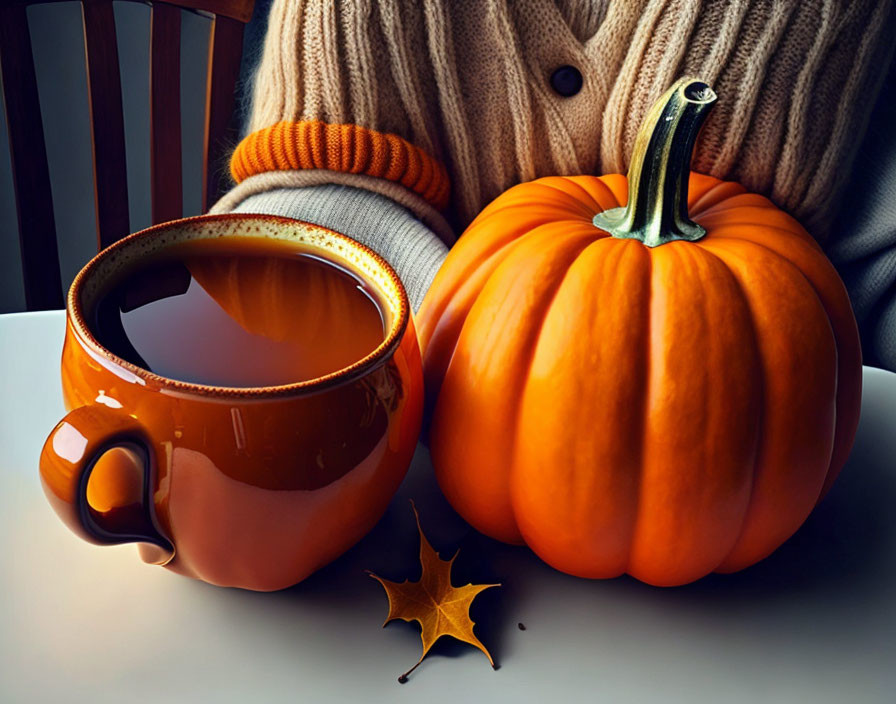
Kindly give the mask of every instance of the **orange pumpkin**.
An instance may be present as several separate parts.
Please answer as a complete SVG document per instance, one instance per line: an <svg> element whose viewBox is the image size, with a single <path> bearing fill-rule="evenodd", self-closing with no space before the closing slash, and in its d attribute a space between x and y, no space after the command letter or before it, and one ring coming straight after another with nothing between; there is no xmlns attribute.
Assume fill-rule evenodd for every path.
<svg viewBox="0 0 896 704"><path fill-rule="evenodd" d="M696 134L716 95L702 82L683 78L649 112L635 148L629 175L550 177L512 187L483 210L449 254L423 304L418 317L431 415L429 444L440 487L456 510L482 533L510 543L527 543L544 561L565 572L588 578L610 578L626 573L654 585L682 585L713 571L733 572L763 559L795 532L832 483L850 451L858 420L861 390L861 355L856 325L843 283L817 244L794 219L740 185L689 171Z"/></svg>

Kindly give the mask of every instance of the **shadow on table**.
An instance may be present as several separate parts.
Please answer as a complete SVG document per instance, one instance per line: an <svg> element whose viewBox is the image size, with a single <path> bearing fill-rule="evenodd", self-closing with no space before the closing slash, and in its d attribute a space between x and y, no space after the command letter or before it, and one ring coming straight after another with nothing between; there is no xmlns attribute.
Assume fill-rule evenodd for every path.
<svg viewBox="0 0 896 704"><path fill-rule="evenodd" d="M832 490L797 533L769 558L742 572L731 575L713 574L690 585L669 589L654 588L627 577L606 581L584 581L552 570L526 548L501 544L477 533L455 514L438 490L425 449L419 447L412 468L386 514L371 533L344 556L289 590L263 595L233 590L236 599L263 599L322 610L341 620L380 611L384 619L389 607L382 587L364 573L368 569L391 580L419 579L418 540L410 499L415 500L427 538L446 560L459 548L452 579L455 584L502 582L502 587L481 593L470 612L476 623L476 633L500 663L506 639L518 633L518 623L526 621L518 606L547 584L576 604L565 608L656 608L683 611L703 620L721 619L741 623L760 614L764 618L798 608L810 608L847 623L857 602L886 599L894 566L892 547L896 477L890 466L893 453L883 452L879 441L890 433L883 416L864 421L854 453ZM445 638L434 647L433 654L452 657L467 653L469 646ZM417 628L398 621L394 627L415 632Z"/></svg>

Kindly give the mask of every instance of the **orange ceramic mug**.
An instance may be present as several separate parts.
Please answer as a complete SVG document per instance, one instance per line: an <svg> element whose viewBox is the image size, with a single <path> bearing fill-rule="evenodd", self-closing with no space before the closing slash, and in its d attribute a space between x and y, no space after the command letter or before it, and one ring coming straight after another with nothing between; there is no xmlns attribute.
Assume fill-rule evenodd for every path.
<svg viewBox="0 0 896 704"><path fill-rule="evenodd" d="M61 519L81 538L99 544L138 542L142 559L213 584L272 591L296 583L355 544L380 518L407 470L416 445L422 415L422 378L420 356L407 296L394 271L375 253L349 238L317 226L269 216L221 215L185 219L153 227L125 238L97 255L77 276L67 298L67 326L62 359L62 386L68 414L50 433L40 457L40 470L45 493ZM386 338L371 354L347 367L323 377L283 386L256 388L213 387L163 378L113 355L98 343L85 321L105 283L135 258L186 239L224 237L237 235L290 240L351 270L375 289L385 308ZM90 492L113 494L123 478L102 471L89 481L100 459L124 454L135 460L142 486L127 505L97 505Z"/></svg>

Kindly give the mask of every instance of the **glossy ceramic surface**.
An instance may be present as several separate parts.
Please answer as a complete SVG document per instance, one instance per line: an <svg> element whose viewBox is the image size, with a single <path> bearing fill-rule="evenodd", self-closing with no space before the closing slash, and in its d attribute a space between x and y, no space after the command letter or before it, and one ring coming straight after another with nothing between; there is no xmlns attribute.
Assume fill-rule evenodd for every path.
<svg viewBox="0 0 896 704"><path fill-rule="evenodd" d="M229 215L186 219L137 233L102 252L77 276L68 298L62 369L63 396L69 413L52 431L42 451L40 466L45 493L59 516L81 537L100 544L139 542L142 559L214 584L270 591L296 583L352 546L376 523L406 473L418 436L422 410L422 379L418 346L406 295L392 269L374 253L348 238L319 227L276 217ZM135 257L186 238L235 236L271 237L296 241L351 269L375 287L386 307L387 331L383 344L359 362L325 377L284 386L246 389L203 386L165 379L115 357L99 345L83 321L105 280ZM97 461L109 447L127 448L142 470L142 485L127 491L127 482L113 482L114 472L100 472L90 483L91 504L87 501L89 477Z"/></svg>

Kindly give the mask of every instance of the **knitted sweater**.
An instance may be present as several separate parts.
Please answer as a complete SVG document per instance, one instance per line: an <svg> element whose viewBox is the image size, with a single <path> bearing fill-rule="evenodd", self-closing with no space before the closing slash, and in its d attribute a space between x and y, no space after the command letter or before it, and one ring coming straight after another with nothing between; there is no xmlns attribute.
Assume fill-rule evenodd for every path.
<svg viewBox="0 0 896 704"><path fill-rule="evenodd" d="M321 224L336 228L359 189L380 195L364 205L375 229L391 206L404 208L418 218L413 244L435 236L448 243L492 199L515 183L550 174L625 172L638 126L651 103L681 74L700 75L721 97L696 144L694 169L740 182L792 213L833 253L843 235L831 225L893 50L896 19L892 0L510 0L275 0L256 80L247 137L234 154L232 172L239 183L214 209L284 211L283 197L295 203L326 198L330 211L308 204ZM379 248L388 259L406 252L401 240L378 234ZM336 191L287 192L321 184L342 184L351 188ZM892 350L871 353L896 368L896 334ZM582 81L557 80L559 68ZM437 268L440 256L430 256L421 266Z"/></svg>

